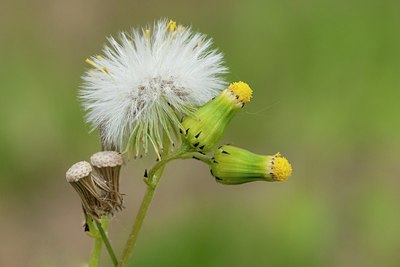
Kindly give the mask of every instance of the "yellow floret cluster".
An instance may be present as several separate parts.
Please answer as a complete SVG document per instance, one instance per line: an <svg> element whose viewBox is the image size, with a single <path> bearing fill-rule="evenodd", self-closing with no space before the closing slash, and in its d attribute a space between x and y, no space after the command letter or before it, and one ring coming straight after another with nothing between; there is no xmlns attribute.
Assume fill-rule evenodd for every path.
<svg viewBox="0 0 400 267"><path fill-rule="evenodd" d="M286 158L281 156L280 153L278 153L274 156L276 156L275 160L272 162L274 163L273 168L273 174L272 172L274 179L275 179L279 181L284 181L288 179L288 178L292 173L292 167L291 165Z"/></svg>
<svg viewBox="0 0 400 267"><path fill-rule="evenodd" d="M252 93L253 91L247 83L241 81L237 82L231 83L228 89L234 93L238 98L238 100L245 103L249 102L252 97Z"/></svg>

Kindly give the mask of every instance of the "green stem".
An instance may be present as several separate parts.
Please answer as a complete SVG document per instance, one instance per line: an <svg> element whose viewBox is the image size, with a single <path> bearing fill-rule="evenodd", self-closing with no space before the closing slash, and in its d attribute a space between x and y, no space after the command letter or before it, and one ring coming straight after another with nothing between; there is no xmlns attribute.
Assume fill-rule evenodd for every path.
<svg viewBox="0 0 400 267"><path fill-rule="evenodd" d="M91 216L86 215L86 223L88 224L89 228L89 235L93 237L94 241L94 244L91 253L89 261L89 267L98 267L102 248L102 240L100 235L99 235L97 230L94 225L92 218L89 217Z"/></svg>
<svg viewBox="0 0 400 267"><path fill-rule="evenodd" d="M152 186L156 186L158 182L153 179L157 178L155 174L159 169L164 168L165 165L169 162L176 159L181 158L181 159L188 158L190 153L188 151L190 148L185 145L182 145L179 149L172 153L168 155L168 154L163 155L162 159L156 163L153 167L148 173L148 180L146 181L147 185ZM159 175L158 180L160 177Z"/></svg>
<svg viewBox="0 0 400 267"><path fill-rule="evenodd" d="M143 199L134 223L132 227L131 232L125 245L118 267L123 267L127 266L130 255L131 255L135 245L145 217L154 195L155 190L159 182L165 167L166 163L172 160L179 158L183 158L186 153L187 153L188 149L187 145L182 145L178 150L173 153L168 155L169 146L169 142L164 142L164 152L160 161L156 163L153 167L148 173L148 177L146 181L147 189Z"/></svg>
<svg viewBox="0 0 400 267"><path fill-rule="evenodd" d="M108 238L102 226L102 225L103 224L96 220L95 222L103 242L104 242L105 246L112 261L115 267L116 265L117 267L118 261L112 248ZM108 224L108 222L102 222L105 224ZM105 228L107 228L107 225L105 225L104 229Z"/></svg>
<svg viewBox="0 0 400 267"><path fill-rule="evenodd" d="M193 152L191 153L187 153L182 157L183 159L192 158L199 160L207 164L210 164L211 162L211 158L204 154L197 152Z"/></svg>
<svg viewBox="0 0 400 267"><path fill-rule="evenodd" d="M91 254L89 263L89 267L98 267L99 263L100 256L102 248L102 239L100 238L95 238L94 242L94 246L93 246Z"/></svg>
<svg viewBox="0 0 400 267"><path fill-rule="evenodd" d="M154 195L155 190L157 186L163 172L165 165L162 165L155 174L152 184L148 184L146 193L143 199L137 215L133 226L130 234L123 251L118 267L123 267L127 265L130 256L133 250L135 245L145 217Z"/></svg>

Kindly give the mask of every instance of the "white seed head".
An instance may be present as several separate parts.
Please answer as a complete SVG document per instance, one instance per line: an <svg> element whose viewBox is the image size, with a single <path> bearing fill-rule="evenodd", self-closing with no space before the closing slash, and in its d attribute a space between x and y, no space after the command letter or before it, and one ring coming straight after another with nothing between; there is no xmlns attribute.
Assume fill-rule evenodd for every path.
<svg viewBox="0 0 400 267"><path fill-rule="evenodd" d="M76 163L69 168L66 173L66 180L69 182L76 182L81 179L85 177L89 176L92 171L92 167L88 162L84 161L81 161Z"/></svg>
<svg viewBox="0 0 400 267"><path fill-rule="evenodd" d="M121 166L123 163L123 159L120 153L119 153L115 151L102 151L96 153L91 156L90 161L93 166L100 168Z"/></svg>
<svg viewBox="0 0 400 267"><path fill-rule="evenodd" d="M223 55L212 48L212 41L202 34L193 32L190 27L176 26L175 22L164 20L158 20L153 26L141 29L135 29L128 33L122 32L117 39L108 38L109 46L105 46L103 50L104 56L92 57L86 61L95 68L86 72L83 78L84 83L80 92L80 97L83 106L87 113L86 120L92 124L94 129L101 129L102 138L105 145L115 147L120 151L126 148L130 143L135 149L138 155L141 145L147 153L148 144L152 144L156 150L162 147L162 136L166 135L171 141L180 124L179 119L181 115L186 115L194 108L207 102L225 88L227 83L220 76L228 71L223 65Z"/></svg>

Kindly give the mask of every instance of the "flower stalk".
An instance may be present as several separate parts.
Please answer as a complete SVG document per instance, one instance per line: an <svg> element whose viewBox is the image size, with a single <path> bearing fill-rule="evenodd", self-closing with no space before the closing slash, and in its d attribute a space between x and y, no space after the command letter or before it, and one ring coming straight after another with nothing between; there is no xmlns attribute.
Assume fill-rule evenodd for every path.
<svg viewBox="0 0 400 267"><path fill-rule="evenodd" d="M89 267L97 267L99 264L102 248L103 242L109 255L112 261L114 266L117 266L118 261L113 250L106 233L109 223L109 219L107 216L103 216L100 220L92 219L90 215L86 215L86 223L89 231L88 234L90 236L94 239L94 242L89 261Z"/></svg>
<svg viewBox="0 0 400 267"><path fill-rule="evenodd" d="M91 253L89 261L89 267L98 267L99 265L100 258L102 247L103 242L100 236L96 236L94 239L94 244Z"/></svg>
<svg viewBox="0 0 400 267"><path fill-rule="evenodd" d="M179 149L172 153L168 155L169 151L170 143L168 138L164 138L164 147L163 152L161 155L161 159L151 168L149 172L145 171L145 181L147 185L147 189L141 204L133 225L131 231L127 240L124 248L122 254L118 267L123 267L127 266L130 257L137 241L138 236L151 203L156 189L158 185L164 170L166 164L171 161L179 158L184 159L190 157L191 148L188 144L184 143L182 145Z"/></svg>
<svg viewBox="0 0 400 267"><path fill-rule="evenodd" d="M148 184L146 192L143 199L137 215L130 234L124 248L118 267L123 267L127 265L130 256L133 250L137 240L138 236L143 224L146 215L153 198L155 190L158 184L158 182L162 174L164 167L163 167L157 172L157 176L154 183L152 185Z"/></svg>
<svg viewBox="0 0 400 267"><path fill-rule="evenodd" d="M113 250L108 238L105 230L103 230L108 228L108 224L109 222L107 217L103 218L102 222L96 221L98 220L95 221L97 228L102 240L111 259L115 267L116 265L117 267L118 261ZM104 228L103 226L104 224Z"/></svg>

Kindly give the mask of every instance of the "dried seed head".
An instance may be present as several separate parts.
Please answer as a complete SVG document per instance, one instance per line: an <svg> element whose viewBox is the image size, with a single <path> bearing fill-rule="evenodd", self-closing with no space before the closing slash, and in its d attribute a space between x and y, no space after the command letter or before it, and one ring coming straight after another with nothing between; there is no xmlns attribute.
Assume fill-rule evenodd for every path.
<svg viewBox="0 0 400 267"><path fill-rule="evenodd" d="M95 153L91 156L90 161L92 165L98 168L111 167L121 166L123 163L123 159L120 153L119 153L115 151L103 151Z"/></svg>
<svg viewBox="0 0 400 267"><path fill-rule="evenodd" d="M71 183L72 182L76 182L81 179L85 177L89 176L92 171L92 167L91 166L88 162L84 161L80 161L71 166L66 173L66 180Z"/></svg>
<svg viewBox="0 0 400 267"><path fill-rule="evenodd" d="M93 175L93 171L92 167L87 161L82 161L77 163L70 167L66 173L66 179L74 188L77 192L81 199L82 206L85 213L90 215L93 218L100 219L103 215L107 214L110 209L110 205L102 198L99 192L101 191L97 184L94 182Z"/></svg>
<svg viewBox="0 0 400 267"><path fill-rule="evenodd" d="M101 190L101 195L106 202L111 206L109 212L113 213L114 211L122 209L123 201L122 196L119 192L119 180L120 170L123 163L123 159L120 153L113 151L103 151L95 153L91 156L90 160L93 167L95 171L93 177L96 184Z"/></svg>

